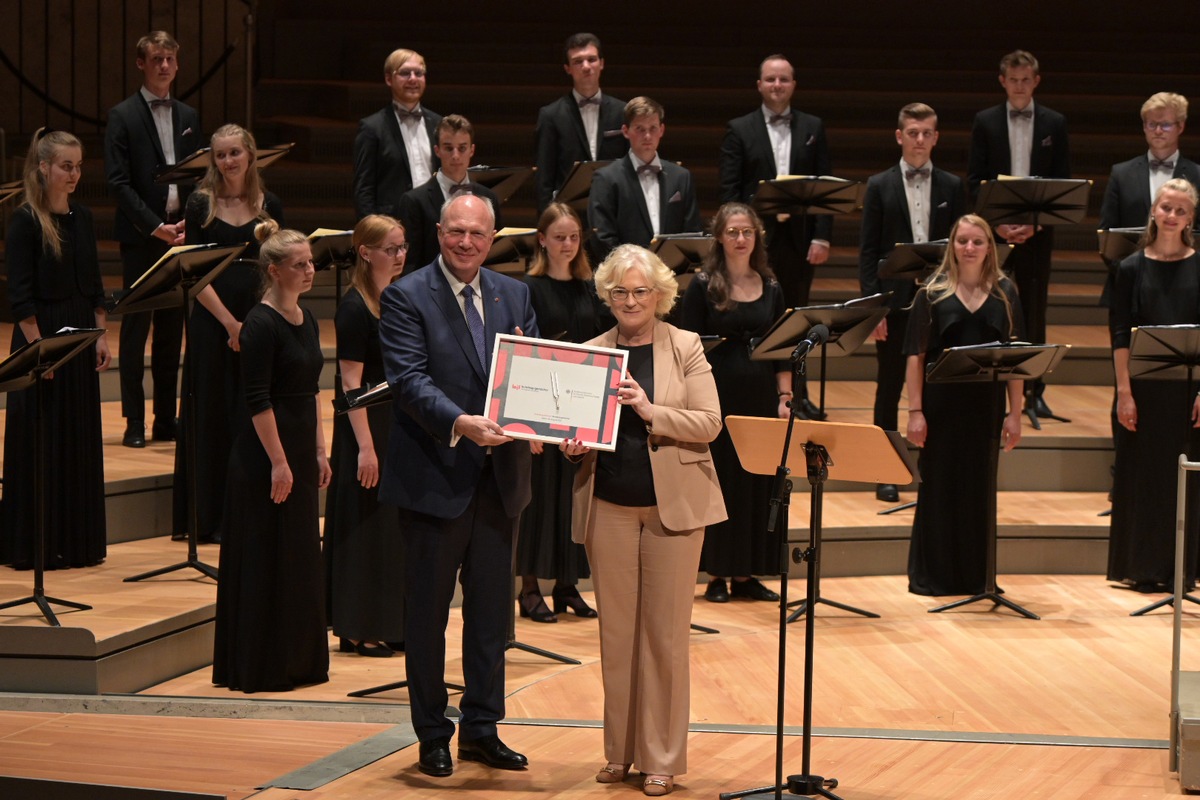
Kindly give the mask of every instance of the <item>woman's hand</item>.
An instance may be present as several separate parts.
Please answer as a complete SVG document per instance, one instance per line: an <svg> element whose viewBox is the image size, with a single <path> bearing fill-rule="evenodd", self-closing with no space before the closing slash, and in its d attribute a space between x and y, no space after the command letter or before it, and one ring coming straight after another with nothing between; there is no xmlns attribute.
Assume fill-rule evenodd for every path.
<svg viewBox="0 0 1200 800"><path fill-rule="evenodd" d="M318 488L325 488L329 486L332 476L332 472L326 453L322 452L317 454L318 474Z"/></svg>
<svg viewBox="0 0 1200 800"><path fill-rule="evenodd" d="M225 326L226 331L228 334L228 339L227 343L231 350L238 353L240 350L240 332L243 324L235 319L229 325Z"/></svg>
<svg viewBox="0 0 1200 800"><path fill-rule="evenodd" d="M1191 418L1193 422L1193 427L1200 428L1200 394L1198 394L1194 402L1191 414Z"/></svg>
<svg viewBox="0 0 1200 800"><path fill-rule="evenodd" d="M923 447L927 437L927 423L923 411L909 411L908 416L906 434L907 440L917 447Z"/></svg>
<svg viewBox="0 0 1200 800"><path fill-rule="evenodd" d="M565 439L560 443L559 448L562 453L568 458L574 460L580 458L589 452L590 448L582 444L579 439Z"/></svg>
<svg viewBox="0 0 1200 800"><path fill-rule="evenodd" d="M653 407L644 391L633 377L627 377L619 383L618 400L620 404L630 406L645 422L651 423L653 415Z"/></svg>
<svg viewBox="0 0 1200 800"><path fill-rule="evenodd" d="M1117 406L1117 415L1119 424L1123 427L1132 432L1136 432L1137 422L1137 411L1136 404L1131 393L1118 393ZM1193 419L1195 418L1196 408L1196 404L1193 407ZM1200 396L1196 399L1200 402Z"/></svg>
<svg viewBox="0 0 1200 800"><path fill-rule="evenodd" d="M96 371L99 372L109 369L111 362L111 353L105 333L96 342L95 346L96 360Z"/></svg>
<svg viewBox="0 0 1200 800"><path fill-rule="evenodd" d="M544 442L537 440L530 440L529 443L531 454L536 455L541 455L544 450Z"/></svg>
<svg viewBox="0 0 1200 800"><path fill-rule="evenodd" d="M1002 447L1005 452L1011 451L1017 444L1021 438L1022 430L1022 417L1019 409L1014 413L1010 413L1005 416L1002 428Z"/></svg>
<svg viewBox="0 0 1200 800"><path fill-rule="evenodd" d="M357 463L357 478L363 488L370 489L378 484L380 474L378 459L373 448L359 448Z"/></svg>
<svg viewBox="0 0 1200 800"><path fill-rule="evenodd" d="M284 502L290 494L293 486L293 476L289 466L285 460L280 463L272 466L271 475L271 500L277 504Z"/></svg>
<svg viewBox="0 0 1200 800"><path fill-rule="evenodd" d="M791 393L779 395L778 401L777 416L782 419L788 419L790 416L790 403L793 399Z"/></svg>

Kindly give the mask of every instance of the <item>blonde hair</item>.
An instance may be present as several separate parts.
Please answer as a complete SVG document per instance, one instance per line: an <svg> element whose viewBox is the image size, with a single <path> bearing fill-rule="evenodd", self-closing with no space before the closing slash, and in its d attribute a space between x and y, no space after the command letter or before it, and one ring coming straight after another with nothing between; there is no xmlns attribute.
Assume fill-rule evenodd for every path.
<svg viewBox="0 0 1200 800"><path fill-rule="evenodd" d="M236 124L226 124L213 133L210 139L210 147L214 148L218 138L239 137L249 157L247 171L244 184L244 195L257 219L265 220L271 217L264 207L265 189L257 166L256 143L252 133ZM217 207L216 199L219 188L224 186L224 175L219 171L214 155L210 160L208 167L196 190L197 194L204 197L208 203L208 214L201 227L207 228L215 220Z"/></svg>
<svg viewBox="0 0 1200 800"><path fill-rule="evenodd" d="M397 70L405 63L412 60L419 61L423 69L427 69L425 58L414 50L401 48L393 51L385 60L384 68L385 76L389 76Z"/></svg>
<svg viewBox="0 0 1200 800"><path fill-rule="evenodd" d="M1167 191L1174 191L1184 194L1193 205L1192 223L1185 226L1182 232L1182 242L1189 247L1194 246L1194 237L1193 226L1195 222L1195 207L1200 204L1200 195L1192 184L1184 178L1174 178L1164 183L1157 191L1154 196L1145 230L1139 243L1140 248L1144 249L1154 244L1158 237L1158 227L1154 217L1154 209L1158 204L1163 194Z"/></svg>
<svg viewBox="0 0 1200 800"><path fill-rule="evenodd" d="M1174 113L1179 123L1186 122L1188 109L1188 99L1180 94L1168 92L1158 92L1146 100L1141 107L1140 116L1144 120L1149 112L1159 110L1168 110Z"/></svg>
<svg viewBox="0 0 1200 800"><path fill-rule="evenodd" d="M616 247L602 262L594 276L598 296L611 307L612 303L612 290L617 287L630 269L638 269L659 295L654 314L661 319L670 312L678 296L678 283L673 273L657 255L638 245L627 244Z"/></svg>
<svg viewBox="0 0 1200 800"><path fill-rule="evenodd" d="M257 240L261 243L259 253L259 264L261 272L262 290L266 288L269 278L268 266L281 264L288 256L288 251L295 246L308 243L307 237L301 232L290 229L280 229L279 223L272 219L267 219L256 225L254 232Z"/></svg>
<svg viewBox="0 0 1200 800"><path fill-rule="evenodd" d="M26 157L23 174L24 204L28 207L40 227L44 248L58 258L62 256L62 236L46 195L46 178L39 169L42 162L52 164L62 149L68 147L78 147L82 155L82 146L78 138L69 132L49 130L42 126L33 135Z"/></svg>
<svg viewBox="0 0 1200 800"><path fill-rule="evenodd" d="M538 233L545 236L549 228L562 219L571 219L577 226L580 233L580 246L576 255L569 265L572 278L586 281L592 277L593 271L583 245L583 225L577 213L567 204L554 202L547 207L540 217L536 228ZM528 270L528 275L537 276L545 274L549 265L549 259L544 247L539 247L535 253Z"/></svg>
<svg viewBox="0 0 1200 800"><path fill-rule="evenodd" d="M403 224L393 217L377 214L373 214L365 217L356 224L352 237L352 245L355 255L355 263L351 270L350 286L358 291L363 298L371 314L376 318L380 318L380 294L376 285L370 277L370 263L360 254L360 248L364 246L370 247L380 245L391 232L397 228L402 232L406 232Z"/></svg>
<svg viewBox="0 0 1200 800"><path fill-rule="evenodd" d="M950 232L943 260L925 284L926 291L931 305L943 301L954 294L959 284L959 267L954 245L956 235L960 227L965 224L975 225L983 230L987 243L987 253L984 260L981 278L983 288L991 295L1000 299L1005 308L1010 334L1013 327L1012 308L1008 296L1000 286L1001 281L1005 276L1000 268L995 240L991 227L986 220L976 214L966 214L957 220Z"/></svg>

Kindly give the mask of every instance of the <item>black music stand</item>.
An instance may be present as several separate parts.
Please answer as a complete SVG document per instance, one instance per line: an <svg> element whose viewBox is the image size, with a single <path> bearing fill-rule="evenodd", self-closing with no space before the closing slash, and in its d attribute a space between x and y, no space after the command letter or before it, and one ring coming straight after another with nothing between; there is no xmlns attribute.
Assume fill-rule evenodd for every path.
<svg viewBox="0 0 1200 800"><path fill-rule="evenodd" d="M923 243L897 243L889 255L879 261L879 275L880 279L923 281L940 265L949 242L947 238ZM1012 251L1013 245L997 244L998 266L1003 267Z"/></svg>
<svg viewBox="0 0 1200 800"><path fill-rule="evenodd" d="M342 273L354 265L355 259L352 241L353 231L321 228L317 228L307 238L310 245L315 271L333 270L335 277L335 308L342 296Z"/></svg>
<svg viewBox="0 0 1200 800"><path fill-rule="evenodd" d="M985 218L993 227L1004 224L1028 224L1034 227L1079 224L1086 214L1092 181L1079 179L1029 178L1007 178L981 182L975 213ZM1031 403L1026 403L1025 413L1035 430L1042 430L1039 418ZM1070 424L1070 419L1046 413L1043 417ZM1034 295L1040 294L1040 289L1035 285Z"/></svg>
<svg viewBox="0 0 1200 800"><path fill-rule="evenodd" d="M815 649L815 614L806 614L804 680L802 774L783 777L783 751L786 683L786 651L789 561L807 561L807 607L815 608L818 598L822 526L823 488L827 478L869 483L908 483L914 477L906 447L898 436L894 439L873 425L803 421L797 422L794 408L787 420L732 416L725 419L744 470L757 474L775 474L769 522L779 542L781 588L780 599L775 774L775 785L719 794L722 800L745 797L781 799L784 789L799 795L816 795L839 800L830 790L837 787L837 780L811 774L812 692ZM792 488L788 475L803 464L811 486L808 548L802 551L796 546L789 560L788 506ZM793 447L803 453L803 461L792 455ZM793 359L793 369L798 368L798 361ZM775 458L780 448L783 456Z"/></svg>
<svg viewBox="0 0 1200 800"><path fill-rule="evenodd" d="M1097 229L1098 250L1101 257L1108 265L1115 265L1138 250L1138 244L1145 231L1144 227L1130 227L1103 229Z"/></svg>
<svg viewBox="0 0 1200 800"><path fill-rule="evenodd" d="M559 190L554 194L554 201L567 204L586 221L591 184L595 171L614 162L610 160L600 160L598 161L575 162Z"/></svg>
<svg viewBox="0 0 1200 800"><path fill-rule="evenodd" d="M494 193L501 204L507 202L520 187L525 184L536 171L536 167L492 167L485 165L476 165L468 168L468 179L489 189Z"/></svg>
<svg viewBox="0 0 1200 800"><path fill-rule="evenodd" d="M1143 326L1133 329L1130 344L1129 365L1131 378L1158 380L1178 380L1186 377L1186 391L1184 395L1185 411L1190 414L1195 391L1194 372L1200 361L1200 325L1167 325L1163 326ZM1174 593L1164 598L1132 612L1129 616L1141 616L1164 606L1174 606ZM1185 590L1182 595L1185 600L1200 604L1200 600Z"/></svg>
<svg viewBox="0 0 1200 800"><path fill-rule="evenodd" d="M64 330L25 345L9 356L0 365L0 392L13 392L33 388L38 417L35 429L34 464L35 508L35 527L33 532L33 563L34 583L32 596L0 604L0 610L34 602L50 626L62 627L49 605L54 604L78 610L91 610L93 606L47 596L44 589L46 504L45 491L46 471L45 434L48 411L44 382L50 374L95 343L106 332L101 329Z"/></svg>
<svg viewBox="0 0 1200 800"><path fill-rule="evenodd" d="M989 420L1001 419L999 387L1001 381L1035 379L1053 370L1069 350L1070 345L1012 343L946 348L929 369L925 379L927 383L969 383L990 382L996 390L990 393ZM931 614L971 604L983 600L992 600L993 607L1002 605L1030 619L1036 620L1041 618L1002 596L996 585L997 559L996 504L998 461L1001 431L999 425L993 424L991 429L987 470L987 530L985 590L973 596L930 609Z"/></svg>
<svg viewBox="0 0 1200 800"><path fill-rule="evenodd" d="M165 166L155 177L155 183L194 183L203 178L212 162L211 147L203 147L185 157L175 164ZM272 147L259 148L255 155L255 167L261 170L283 157L294 147L294 142Z"/></svg>
<svg viewBox="0 0 1200 800"><path fill-rule="evenodd" d="M819 379L819 409L823 416L825 410L826 358L851 355L866 339L888 312L886 304L888 294L877 294L837 304L788 309L759 340L751 342L751 360L783 360L789 358L793 348L814 325L823 324L829 329L829 338L820 345L821 369ZM794 392L798 374L805 373L802 367L794 376L793 387Z"/></svg>
<svg viewBox="0 0 1200 800"><path fill-rule="evenodd" d="M23 180L17 180L0 183L0 206L8 201L20 195L24 189Z"/></svg>
<svg viewBox="0 0 1200 800"><path fill-rule="evenodd" d="M513 277L522 276L528 269L531 261L539 246L537 229L533 228L512 228L506 227L496 233L491 246L482 266Z"/></svg>
<svg viewBox="0 0 1200 800"><path fill-rule="evenodd" d="M714 237L702 232L689 232L673 234L660 234L652 239L649 249L658 255L665 265L675 273L681 295L695 275L701 270L704 260L714 244Z"/></svg>
<svg viewBox="0 0 1200 800"><path fill-rule="evenodd" d="M177 305L182 310L185 349L190 343L190 301L244 251L246 244L228 246L204 244L172 247L124 293L113 308L113 313L141 313ZM185 455L189 485L187 493L188 553L185 561L125 578L124 582L134 582L188 568L194 569L215 580L219 574L217 568L203 562L198 558L198 525L196 473L196 435L194 369L186 369L184 390L188 409L184 438Z"/></svg>

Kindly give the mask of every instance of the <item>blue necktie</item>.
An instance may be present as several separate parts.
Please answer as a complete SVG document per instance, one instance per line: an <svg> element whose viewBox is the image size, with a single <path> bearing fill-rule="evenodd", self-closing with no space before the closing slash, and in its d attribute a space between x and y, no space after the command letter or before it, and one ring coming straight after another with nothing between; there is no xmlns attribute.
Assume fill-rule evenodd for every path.
<svg viewBox="0 0 1200 800"><path fill-rule="evenodd" d="M486 371L487 365L484 341L484 327L482 319L473 302L474 291L472 286L468 284L463 288L461 293L464 300L466 323L475 347L481 365Z"/></svg>

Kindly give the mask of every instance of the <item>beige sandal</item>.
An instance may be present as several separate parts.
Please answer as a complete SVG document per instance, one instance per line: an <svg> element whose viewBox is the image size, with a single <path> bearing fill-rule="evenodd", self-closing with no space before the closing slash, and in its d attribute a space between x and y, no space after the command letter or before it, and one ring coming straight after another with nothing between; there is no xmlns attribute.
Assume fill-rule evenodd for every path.
<svg viewBox="0 0 1200 800"><path fill-rule="evenodd" d="M622 782L628 773L630 766L629 764L620 764L612 762L608 762L596 775L596 781L605 784L609 784Z"/></svg>
<svg viewBox="0 0 1200 800"><path fill-rule="evenodd" d="M669 794L673 789L673 776L661 775L647 775L644 781L643 788L644 794L648 796L663 796Z"/></svg>

